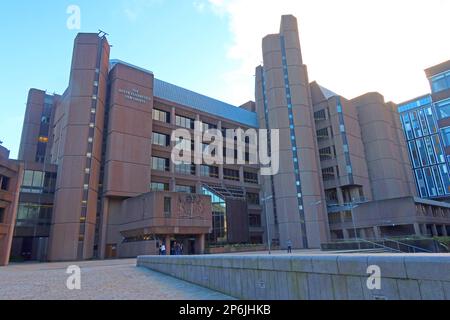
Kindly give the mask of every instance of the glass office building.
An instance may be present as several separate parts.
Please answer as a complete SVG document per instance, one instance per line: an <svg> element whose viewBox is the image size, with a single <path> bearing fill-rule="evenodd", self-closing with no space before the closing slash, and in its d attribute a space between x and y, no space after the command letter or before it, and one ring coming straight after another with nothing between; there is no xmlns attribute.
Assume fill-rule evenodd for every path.
<svg viewBox="0 0 450 320"><path fill-rule="evenodd" d="M450 191L449 162L450 158L445 153L446 143L444 129L440 129L438 125L438 121L441 116L436 110L436 106L432 101L431 95L427 95L401 105L398 108L400 114L403 127L416 182L418 194L424 198L444 198L450 196Z"/></svg>

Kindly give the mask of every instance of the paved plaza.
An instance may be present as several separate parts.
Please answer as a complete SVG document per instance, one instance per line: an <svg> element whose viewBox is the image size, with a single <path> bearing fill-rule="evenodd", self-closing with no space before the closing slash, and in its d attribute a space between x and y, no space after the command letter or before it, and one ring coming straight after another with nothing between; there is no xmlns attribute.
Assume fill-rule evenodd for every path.
<svg viewBox="0 0 450 320"><path fill-rule="evenodd" d="M141 268L137 268L135 259L128 260L98 261L73 263L16 264L12 264L7 267L0 267L0 300L16 300L20 299L43 300L145 300L227 300L232 298L221 294L165 275ZM67 290L66 281L70 275L66 274L67 267L71 265L78 265L81 269L81 290Z"/></svg>

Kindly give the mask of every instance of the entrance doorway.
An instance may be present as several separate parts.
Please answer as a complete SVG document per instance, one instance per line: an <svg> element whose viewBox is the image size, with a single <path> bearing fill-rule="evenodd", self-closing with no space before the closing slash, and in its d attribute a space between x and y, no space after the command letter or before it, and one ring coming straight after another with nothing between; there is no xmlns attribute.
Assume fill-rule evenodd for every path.
<svg viewBox="0 0 450 320"><path fill-rule="evenodd" d="M177 246L178 248L178 253L182 255L195 255L196 253L196 240L194 237L190 236L177 236L171 240L170 243L171 252L169 253L174 256L177 252Z"/></svg>

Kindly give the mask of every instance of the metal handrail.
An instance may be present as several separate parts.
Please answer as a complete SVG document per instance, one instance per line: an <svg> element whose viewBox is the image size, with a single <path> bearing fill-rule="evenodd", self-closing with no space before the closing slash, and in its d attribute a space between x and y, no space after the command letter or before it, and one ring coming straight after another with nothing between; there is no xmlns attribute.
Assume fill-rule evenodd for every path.
<svg viewBox="0 0 450 320"><path fill-rule="evenodd" d="M412 245L407 244L399 241L388 238L387 238L383 240L385 240L393 242L397 244L399 248L400 245L406 246L407 248L411 248L413 251L413 253L416 253L416 250L421 252L428 253L433 253L433 251ZM408 252L410 252L409 249Z"/></svg>
<svg viewBox="0 0 450 320"><path fill-rule="evenodd" d="M372 245L375 250L376 247L381 248L392 252L401 253L402 253L402 251L380 244L364 239L356 238L349 240L343 242L353 242L355 241L364 242L368 243Z"/></svg>

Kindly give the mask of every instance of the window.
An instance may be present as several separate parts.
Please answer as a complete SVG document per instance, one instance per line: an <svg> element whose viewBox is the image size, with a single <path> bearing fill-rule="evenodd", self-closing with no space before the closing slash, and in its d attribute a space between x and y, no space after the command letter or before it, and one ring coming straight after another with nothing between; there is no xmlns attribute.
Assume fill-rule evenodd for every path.
<svg viewBox="0 0 450 320"><path fill-rule="evenodd" d="M427 154L424 142L423 143L423 139L420 139L416 140L417 147L421 161L422 166L426 166L428 165L428 161Z"/></svg>
<svg viewBox="0 0 450 320"><path fill-rule="evenodd" d="M424 138L425 142L427 151L429 158L430 164L436 164L436 156L434 152L434 149L431 138L430 137L426 137Z"/></svg>
<svg viewBox="0 0 450 320"><path fill-rule="evenodd" d="M224 179L229 180L236 181L240 181L239 171L238 170L228 169L224 169Z"/></svg>
<svg viewBox="0 0 450 320"><path fill-rule="evenodd" d="M169 171L170 169L170 164L169 159L156 157L152 157L152 170L165 171Z"/></svg>
<svg viewBox="0 0 450 320"><path fill-rule="evenodd" d="M260 227L262 226L261 221L261 215L259 214L250 214L249 217L249 226L252 227Z"/></svg>
<svg viewBox="0 0 450 320"><path fill-rule="evenodd" d="M56 173L44 172L39 171L25 170L24 175L22 182L21 188L21 192L28 193L39 193L50 194L55 192L56 178Z"/></svg>
<svg viewBox="0 0 450 320"><path fill-rule="evenodd" d="M438 112L439 119L442 119L450 117L450 99L436 104L437 114Z"/></svg>
<svg viewBox="0 0 450 320"><path fill-rule="evenodd" d="M192 164L186 164L182 163L184 164L175 165L175 172L178 173L188 175L195 175L196 173L196 165Z"/></svg>
<svg viewBox="0 0 450 320"><path fill-rule="evenodd" d="M415 141L411 141L407 144L409 144L409 150L411 153L411 158L413 163L413 167L416 168L420 167L420 163L419 154L417 151L417 148L415 143L413 142Z"/></svg>
<svg viewBox="0 0 450 320"><path fill-rule="evenodd" d="M10 190L9 189L9 186L10 178L9 178L5 176L0 176L0 189L6 191Z"/></svg>
<svg viewBox="0 0 450 320"><path fill-rule="evenodd" d="M450 88L450 72L447 72L447 73L436 76L431 79L431 84L433 93L436 93Z"/></svg>
<svg viewBox="0 0 450 320"><path fill-rule="evenodd" d="M259 183L258 175L257 173L249 172L244 172L244 180L246 183L257 184Z"/></svg>
<svg viewBox="0 0 450 320"><path fill-rule="evenodd" d="M442 129L441 133L442 131L443 140L445 147L449 147L450 145L450 127L449 127Z"/></svg>
<svg viewBox="0 0 450 320"><path fill-rule="evenodd" d="M195 186L194 186L176 185L175 191L179 193L192 193L190 194L196 193Z"/></svg>
<svg viewBox="0 0 450 320"><path fill-rule="evenodd" d="M326 113L325 109L321 109L323 110L320 110L314 113L314 118L316 121L325 120L326 120Z"/></svg>
<svg viewBox="0 0 450 320"><path fill-rule="evenodd" d="M166 147L170 145L170 137L167 135L155 132L153 132L152 135L152 143L155 145Z"/></svg>
<svg viewBox="0 0 450 320"><path fill-rule="evenodd" d="M422 128L423 134L425 135L429 135L429 132L427 122L425 115L424 110L420 110L419 113L419 117Z"/></svg>
<svg viewBox="0 0 450 320"><path fill-rule="evenodd" d="M48 137L40 136L38 139L39 142L42 143L48 143L49 139Z"/></svg>
<svg viewBox="0 0 450 320"><path fill-rule="evenodd" d="M206 123L202 123L202 127L203 131L211 130L213 129L217 129L217 126L212 124Z"/></svg>
<svg viewBox="0 0 450 320"><path fill-rule="evenodd" d="M176 124L177 126L189 129L194 129L194 120L189 118L177 115L176 116Z"/></svg>
<svg viewBox="0 0 450 320"><path fill-rule="evenodd" d="M259 205L260 203L260 198L258 193L247 193L247 202L250 204L255 205Z"/></svg>
<svg viewBox="0 0 450 320"><path fill-rule="evenodd" d="M185 139L182 137L177 137L176 142L176 146L177 150L192 151L194 151L195 145L195 144L194 140L189 140Z"/></svg>
<svg viewBox="0 0 450 320"><path fill-rule="evenodd" d="M411 122L408 114L406 112L402 117L404 129L406 133L407 139L409 140L414 139L414 135L412 129Z"/></svg>
<svg viewBox="0 0 450 320"><path fill-rule="evenodd" d="M428 195L424 178L422 171L421 169L415 171L416 175L416 179L418 184L419 192L421 197L427 197Z"/></svg>
<svg viewBox="0 0 450 320"><path fill-rule="evenodd" d="M428 107L425 111L425 115L427 119L428 126L429 128L430 134L436 133L437 132L437 128L433 114L432 108L430 107Z"/></svg>
<svg viewBox="0 0 450 320"><path fill-rule="evenodd" d="M5 215L5 208L0 208L0 224L3 223L4 223Z"/></svg>
<svg viewBox="0 0 450 320"><path fill-rule="evenodd" d="M170 123L170 113L168 112L156 109L153 109L152 114L153 120L159 121L161 122Z"/></svg>
<svg viewBox="0 0 450 320"><path fill-rule="evenodd" d="M333 167L329 167L329 168L322 169L323 180L326 181L327 181L335 179L335 172Z"/></svg>
<svg viewBox="0 0 450 320"><path fill-rule="evenodd" d="M443 186L441 178L439 172L438 168L435 166L433 166L432 169L433 173L436 183L437 191L439 195L444 195L445 193L444 186Z"/></svg>
<svg viewBox="0 0 450 320"><path fill-rule="evenodd" d="M170 216L171 214L171 201L172 201L170 197L164 197L164 212L165 216Z"/></svg>
<svg viewBox="0 0 450 320"><path fill-rule="evenodd" d="M219 177L219 169L218 167L203 165L201 165L200 169L201 173L200 171L201 176L206 177L220 178Z"/></svg>
<svg viewBox="0 0 450 320"><path fill-rule="evenodd" d="M440 142L440 138L439 135L435 135L433 136L432 137L433 143L436 156L439 163L445 163L445 158L443 150Z"/></svg>
<svg viewBox="0 0 450 320"><path fill-rule="evenodd" d="M434 179L433 180L433 175L431 169L428 167L423 170L424 172L425 179L427 184L427 188L428 192L431 197L439 195L437 193L437 191Z"/></svg>
<svg viewBox="0 0 450 320"><path fill-rule="evenodd" d="M320 139L325 139L329 137L329 135L328 128L323 128L325 129L321 129L317 131L317 137Z"/></svg>
<svg viewBox="0 0 450 320"><path fill-rule="evenodd" d="M447 166L448 165L443 164L441 165L439 165L439 170L441 174L442 179L445 191L446 194L450 194L450 181L449 172Z"/></svg>
<svg viewBox="0 0 450 320"><path fill-rule="evenodd" d="M168 183L152 182L151 185L151 191L168 191L169 189L169 185Z"/></svg>
<svg viewBox="0 0 450 320"><path fill-rule="evenodd" d="M324 161L333 159L333 156L331 147L327 147L319 150L320 157L320 161Z"/></svg>
<svg viewBox="0 0 450 320"><path fill-rule="evenodd" d="M415 112L410 113L410 117L412 125L413 130L416 138L422 137L422 132L419 121L417 111L413 111Z"/></svg>

